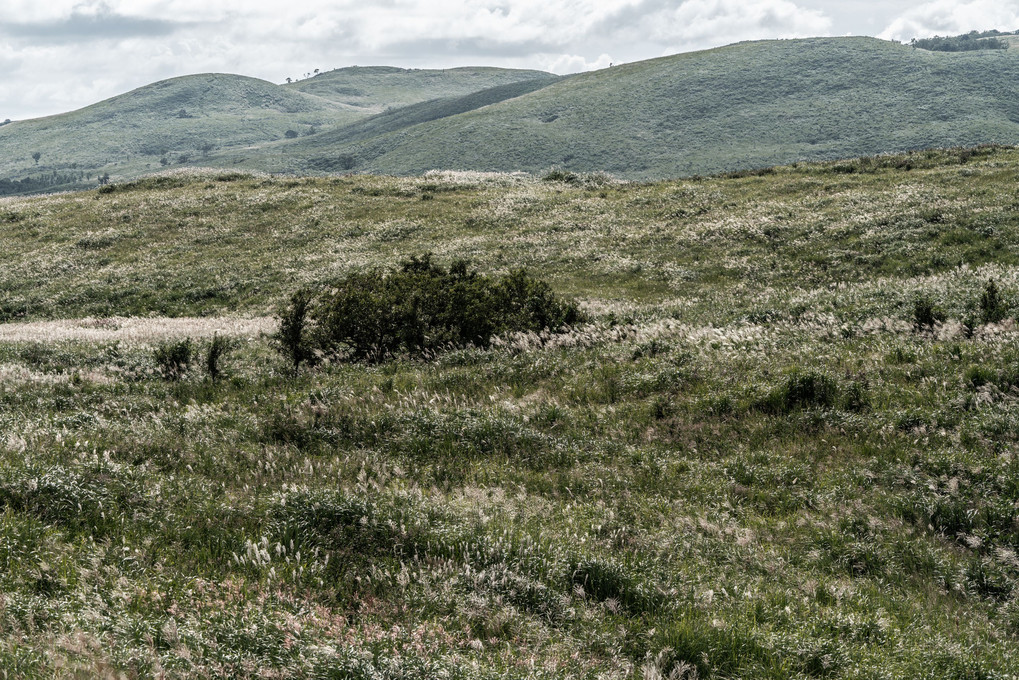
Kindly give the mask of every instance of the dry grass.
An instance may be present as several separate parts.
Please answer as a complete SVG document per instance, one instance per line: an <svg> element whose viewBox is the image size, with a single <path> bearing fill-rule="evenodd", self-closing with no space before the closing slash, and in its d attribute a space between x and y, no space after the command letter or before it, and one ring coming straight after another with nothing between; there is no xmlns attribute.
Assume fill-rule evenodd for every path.
<svg viewBox="0 0 1019 680"><path fill-rule="evenodd" d="M57 342L76 341L92 343L121 342L131 344L152 344L185 337L204 339L218 335L227 337L252 339L275 331L275 323L272 318L194 317L174 318L160 317L105 317L0 324L0 342Z"/></svg>

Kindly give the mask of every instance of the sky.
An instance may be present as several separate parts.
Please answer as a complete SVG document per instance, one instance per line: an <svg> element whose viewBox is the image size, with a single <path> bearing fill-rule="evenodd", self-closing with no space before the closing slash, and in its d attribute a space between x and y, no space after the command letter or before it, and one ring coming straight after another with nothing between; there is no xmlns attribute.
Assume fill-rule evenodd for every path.
<svg viewBox="0 0 1019 680"><path fill-rule="evenodd" d="M376 0L300 0L293 2L245 0L0 0L0 119L19 120L69 111L165 78L204 72L236 73L276 82L351 65L388 65L409 68L437 68L478 65L541 69L564 74L748 40L836 35L866 35L907 42L912 38L990 29L1019 30L1019 0Z"/></svg>

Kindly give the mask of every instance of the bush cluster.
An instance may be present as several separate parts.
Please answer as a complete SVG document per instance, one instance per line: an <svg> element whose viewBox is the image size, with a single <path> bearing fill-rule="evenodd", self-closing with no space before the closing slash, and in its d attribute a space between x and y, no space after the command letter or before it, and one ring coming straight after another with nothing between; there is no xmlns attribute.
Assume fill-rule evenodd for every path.
<svg viewBox="0 0 1019 680"><path fill-rule="evenodd" d="M160 375L167 380L174 381L183 379L187 374L193 362L196 358L196 348L190 337L182 340L162 343L153 350L153 357ZM222 376L222 361L224 357L231 349L230 341L216 334L206 349L203 359L204 368L209 377L214 381Z"/></svg>
<svg viewBox="0 0 1019 680"><path fill-rule="evenodd" d="M455 260L447 269L433 262L430 253L403 261L397 270L350 274L317 294L307 290L297 291L280 311L280 326L276 338L278 348L296 367L319 356L336 356L355 361L381 361L400 353L421 356L445 349L472 346L487 348L493 336L506 332L556 330L583 320L583 315L577 305L556 295L546 282L531 277L525 270L515 270L503 277L490 277L472 270L467 260Z"/></svg>
<svg viewBox="0 0 1019 680"><path fill-rule="evenodd" d="M818 409L841 408L848 411L860 412L869 408L869 398L866 380L849 382L845 384L827 374L811 370L796 370L789 374L783 382L778 385L756 403L756 408L763 412L777 415L791 413L800 409Z"/></svg>

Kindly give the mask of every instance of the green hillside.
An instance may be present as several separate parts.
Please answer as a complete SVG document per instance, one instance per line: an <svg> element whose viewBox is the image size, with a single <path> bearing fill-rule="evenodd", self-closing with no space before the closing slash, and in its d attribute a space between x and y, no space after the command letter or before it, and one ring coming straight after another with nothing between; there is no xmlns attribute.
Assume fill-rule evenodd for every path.
<svg viewBox="0 0 1019 680"><path fill-rule="evenodd" d="M441 97L462 96L478 89L549 76L540 72L485 68L430 72L380 68L342 69L285 87L243 76L216 74L188 76L158 82L71 113L0 126L0 194L51 191L96 185L98 175L108 174L116 179L132 178L168 167L199 164L223 150L256 148L296 134L298 138L369 116L385 109ZM341 92L355 90L357 95L344 96Z"/></svg>
<svg viewBox="0 0 1019 680"><path fill-rule="evenodd" d="M288 84L286 88L314 95L369 115L438 98L457 97L481 90L528 80L554 78L551 74L540 71L478 67L465 67L439 70L423 69L406 69L383 66L362 67L354 66L321 73L311 78Z"/></svg>
<svg viewBox="0 0 1019 680"><path fill-rule="evenodd" d="M161 169L165 165L192 164L212 150L225 147L254 145L283 138L288 128L306 132L312 127L351 121L358 116L344 111L332 103L266 82L236 75L206 74L161 81L71 113L9 124L0 128L0 142L5 152L0 159L0 178L21 179L25 177L59 175L94 187L96 176L105 172L115 177L129 177ZM40 153L37 164L32 153Z"/></svg>
<svg viewBox="0 0 1019 680"><path fill-rule="evenodd" d="M593 176L547 181L519 175L438 172L425 177L272 177L221 171L173 173L83 193L0 199L0 676L28 680L118 677L432 680L887 679L1007 680L1019 674L1019 186L1019 149L982 148L934 151L654 183L624 183ZM588 319L564 333L505 334L490 345L364 364L329 355L296 370L276 349L274 311L303 286L331 296L339 276L393 267L429 251L442 266L467 257L481 274L499 276L521 266L582 304Z"/></svg>
<svg viewBox="0 0 1019 680"><path fill-rule="evenodd" d="M766 166L806 159L831 159L901 150L987 143L1019 142L1019 51L956 53L933 52L869 38L828 38L820 39L754 42L634 63L571 77L526 96L363 141L316 147L314 154L354 157L356 170L410 175L436 168L542 172L553 166L575 171L605 171L631 178L678 176ZM312 152L306 144L296 144L289 165L298 171Z"/></svg>
<svg viewBox="0 0 1019 680"><path fill-rule="evenodd" d="M255 154L254 158L260 169L274 171L294 171L293 158L298 155L306 159L300 169L307 172L316 171L344 172L355 167L356 159L349 154L337 154L332 150L431 121L452 116L530 93L548 86L557 79L543 77L494 87L458 97L444 97L401 107L343 126L339 126L315 136L292 142L286 142L273 146L275 153L272 157L268 148ZM236 165L241 163L236 153L232 159L226 154L219 154L209 163L220 165Z"/></svg>
<svg viewBox="0 0 1019 680"><path fill-rule="evenodd" d="M168 167L198 165L301 174L312 172L358 172L412 175L435 169L547 172L551 167L580 172L605 171L624 178L646 179L707 174L809 160L834 159L923 148L1019 142L1019 49L941 53L869 38L820 38L816 39L754 42L628 64L562 78L534 71L481 68L413 70L384 67L349 67L282 86L239 76L205 75L167 80L70 114L0 126L0 142L8 152L0 161L0 195L93 186L101 173L125 180Z"/></svg>

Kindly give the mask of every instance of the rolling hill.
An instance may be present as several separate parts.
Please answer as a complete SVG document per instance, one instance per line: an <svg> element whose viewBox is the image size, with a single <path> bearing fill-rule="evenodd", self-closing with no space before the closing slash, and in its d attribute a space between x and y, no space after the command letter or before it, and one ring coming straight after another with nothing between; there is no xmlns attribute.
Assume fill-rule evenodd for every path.
<svg viewBox="0 0 1019 680"><path fill-rule="evenodd" d="M350 67L282 86L240 76L202 75L163 81L73 113L0 127L0 143L7 152L0 161L0 194L95 185L94 176L105 173L117 180L130 179L168 166L197 165L299 174L350 172L414 175L433 169L545 172L554 167L577 172L605 171L624 178L647 179L717 173L812 160L827 160L927 148L1019 143L1019 51L935 52L871 38L821 38L747 43L633 63L562 78L539 72L482 68L416 71L386 67Z"/></svg>
<svg viewBox="0 0 1019 680"><path fill-rule="evenodd" d="M321 73L311 78L287 84L288 89L314 95L368 115L439 98L458 97L482 90L527 80L552 79L552 74L540 71L507 69L487 67L467 67L447 69L406 69L383 66L354 66Z"/></svg>
<svg viewBox="0 0 1019 680"><path fill-rule="evenodd" d="M433 168L540 172L554 166L576 171L605 171L629 178L681 176L767 166L803 160L835 159L913 149L1019 141L1019 53L1004 51L957 53L931 52L871 38L827 38L743 43L717 49L650 60L572 76L533 93L460 114L351 142L338 131L313 147L303 141L273 149L288 160L279 168L301 172L315 168L307 159L330 155L354 158L357 171L413 175ZM257 168L258 158L247 161Z"/></svg>
<svg viewBox="0 0 1019 680"><path fill-rule="evenodd" d="M452 94L461 95L499 85L554 76L540 72L489 68L422 71L379 67L342 69L286 86L243 76L220 74L191 75L158 82L74 112L0 126L0 194L77 188L95 185L95 178L104 173L119 179L135 177L164 167L195 164L217 150L254 147L295 135L301 136L358 120L394 106L404 106Z"/></svg>

